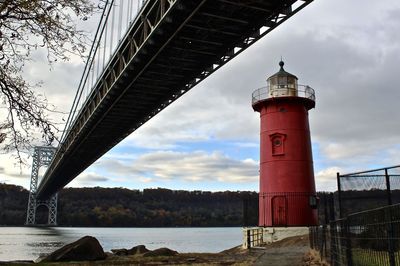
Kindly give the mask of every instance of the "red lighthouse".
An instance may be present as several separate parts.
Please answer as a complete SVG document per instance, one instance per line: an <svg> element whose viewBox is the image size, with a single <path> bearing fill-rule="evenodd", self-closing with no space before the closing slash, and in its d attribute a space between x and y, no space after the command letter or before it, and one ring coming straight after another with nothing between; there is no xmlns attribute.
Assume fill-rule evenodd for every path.
<svg viewBox="0 0 400 266"><path fill-rule="evenodd" d="M297 226L308 226L317 224L317 201L314 178L311 143L308 116L308 110L315 108L315 97L314 90L308 86L298 85L297 77L285 71L283 67L284 63L280 61L280 71L267 79L267 86L256 90L252 95L252 105L254 110L260 113L260 183L259 206L259 226L272 226L276 227Z"/></svg>

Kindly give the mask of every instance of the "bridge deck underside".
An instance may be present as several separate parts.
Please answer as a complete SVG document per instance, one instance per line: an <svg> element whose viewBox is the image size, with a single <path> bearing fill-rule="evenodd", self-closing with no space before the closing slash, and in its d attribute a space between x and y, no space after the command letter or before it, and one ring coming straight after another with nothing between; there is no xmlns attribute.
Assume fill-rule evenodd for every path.
<svg viewBox="0 0 400 266"><path fill-rule="evenodd" d="M268 0L251 1L235 0L208 0L203 1L178 1L152 31L134 57L126 56L126 64L116 80L109 88L106 94L100 96L93 92L93 102L97 97L101 99L83 125L76 122L70 133L76 132L70 142L59 149L54 160L38 190L38 196L45 198L50 196L68 183L100 157L136 129L204 78L217 69L227 61L225 57L229 58L233 56L233 49L237 47L247 48L249 39L264 26L269 26L273 29L273 19L283 12L289 17L291 12L283 11L297 0ZM125 41L129 43L129 33ZM125 56L122 50L119 55Z"/></svg>

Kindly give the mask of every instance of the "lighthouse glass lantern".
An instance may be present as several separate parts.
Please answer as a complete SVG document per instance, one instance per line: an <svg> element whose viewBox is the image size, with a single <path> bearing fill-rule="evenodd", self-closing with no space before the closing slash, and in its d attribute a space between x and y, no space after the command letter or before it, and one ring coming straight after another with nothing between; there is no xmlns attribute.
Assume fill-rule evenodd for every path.
<svg viewBox="0 0 400 266"><path fill-rule="evenodd" d="M298 80L296 76L291 74L287 72L283 69L284 64L282 60L279 64L280 66L280 70L274 75L267 79L268 89L269 87L270 96L274 97L287 96L297 96L297 92L298 88L297 81Z"/></svg>
<svg viewBox="0 0 400 266"><path fill-rule="evenodd" d="M317 199L315 189L310 132L308 118L308 111L315 107L315 95L312 87L299 85L297 77L285 71L282 60L279 64L280 68L278 72L267 79L267 87L260 88L253 93L252 102L253 109L260 113L260 182L259 205L259 226L283 227L290 226L308 226L317 224Z"/></svg>

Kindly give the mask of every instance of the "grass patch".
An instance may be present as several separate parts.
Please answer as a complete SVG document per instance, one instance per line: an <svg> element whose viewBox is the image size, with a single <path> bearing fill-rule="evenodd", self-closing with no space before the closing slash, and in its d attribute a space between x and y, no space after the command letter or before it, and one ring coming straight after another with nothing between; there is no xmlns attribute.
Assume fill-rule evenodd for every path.
<svg viewBox="0 0 400 266"><path fill-rule="evenodd" d="M390 254L386 251L379 251L368 249L352 249L352 257L353 265L356 266L390 266L389 255ZM400 251L396 251L398 252L395 252L395 259L396 265L400 265Z"/></svg>

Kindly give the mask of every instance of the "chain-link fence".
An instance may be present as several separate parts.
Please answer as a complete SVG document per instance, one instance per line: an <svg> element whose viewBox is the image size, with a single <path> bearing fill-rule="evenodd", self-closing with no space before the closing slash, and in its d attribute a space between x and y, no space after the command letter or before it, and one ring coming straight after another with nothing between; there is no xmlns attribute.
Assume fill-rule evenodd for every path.
<svg viewBox="0 0 400 266"><path fill-rule="evenodd" d="M339 207L340 217L344 217L352 213L368 210L393 204L400 203L400 166L394 166L385 168L377 169L355 173L340 175L342 174L337 173Z"/></svg>
<svg viewBox="0 0 400 266"><path fill-rule="evenodd" d="M310 244L312 248L319 250L322 256L335 266L347 265L352 266L370 265L373 266L400 266L400 204L388 206L352 214L344 218L332 222L328 225L319 226L310 228Z"/></svg>
<svg viewBox="0 0 400 266"><path fill-rule="evenodd" d="M319 216L320 226L310 227L310 246L319 251L322 257L334 265L345 265L356 266L360 265L385 266L400 266L400 166L382 168L348 174L337 174L338 191L334 193L320 193Z"/></svg>

